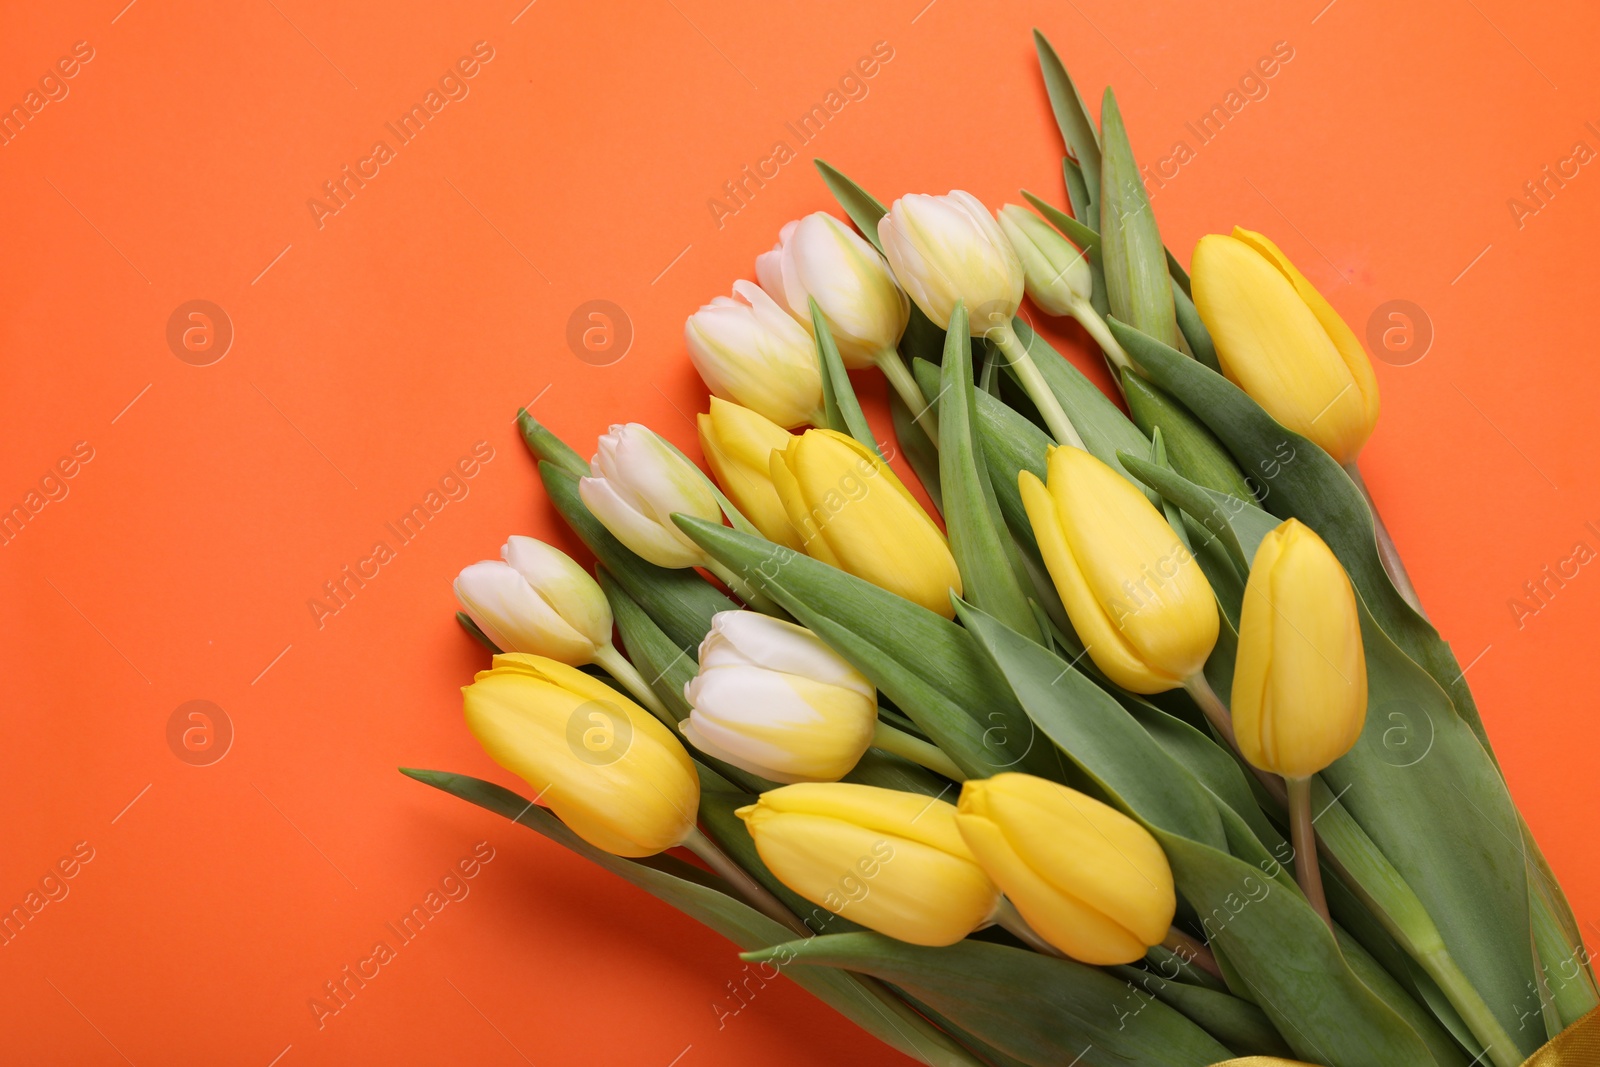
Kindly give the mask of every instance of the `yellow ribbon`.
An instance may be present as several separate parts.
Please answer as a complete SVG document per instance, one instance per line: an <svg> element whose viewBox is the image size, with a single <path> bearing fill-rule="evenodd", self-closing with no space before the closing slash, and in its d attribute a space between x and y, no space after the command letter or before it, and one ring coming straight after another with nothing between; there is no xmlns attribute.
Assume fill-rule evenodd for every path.
<svg viewBox="0 0 1600 1067"><path fill-rule="evenodd" d="M1595 1067L1600 1064L1600 1008L1585 1015L1533 1054L1521 1067ZM1312 1067L1301 1062L1268 1056L1252 1056L1227 1060L1212 1067Z"/></svg>

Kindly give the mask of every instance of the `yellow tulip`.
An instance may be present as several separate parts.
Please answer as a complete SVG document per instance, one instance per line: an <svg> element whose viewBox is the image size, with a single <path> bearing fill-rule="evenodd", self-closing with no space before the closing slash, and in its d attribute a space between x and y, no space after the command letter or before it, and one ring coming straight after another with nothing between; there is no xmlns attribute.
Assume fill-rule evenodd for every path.
<svg viewBox="0 0 1600 1067"><path fill-rule="evenodd" d="M1231 235L1207 235L1199 241L1192 259L1193 295L1199 314L1213 337L1222 371L1283 425L1313 441L1343 465L1353 462L1375 426L1380 411L1377 383L1367 355L1359 340L1324 297L1266 236L1236 227Z"/></svg>
<svg viewBox="0 0 1600 1067"><path fill-rule="evenodd" d="M639 857L653 855L683 842L695 828L700 783L687 752L669 730L635 703L583 672L553 660L528 654L502 654L463 691L466 725L493 760L529 783L539 800L589 844L620 856Z"/></svg>
<svg viewBox="0 0 1600 1067"><path fill-rule="evenodd" d="M998 903L998 890L979 866L955 825L956 806L934 798L877 787L842 783L809 783L785 786L762 794L756 803L738 810L764 863L775 876L797 894L830 911L876 931L913 944L939 946L953 944L990 920Z"/></svg>
<svg viewBox="0 0 1600 1067"><path fill-rule="evenodd" d="M1130 964L1168 937L1176 906L1174 881L1166 856L1152 835L1135 821L1103 803L1060 784L1026 774L1007 773L988 779L965 782L955 822L980 864L1039 936L1074 959L1097 965Z"/></svg>
<svg viewBox="0 0 1600 1067"><path fill-rule="evenodd" d="M1367 708L1367 681L1359 616L1353 587L1336 557L1316 533L1293 518L1274 529L1262 540L1253 561L1244 596L1232 693L1233 723L1241 752L1253 766L1291 779L1316 774L1350 750L1362 732Z"/></svg>
<svg viewBox="0 0 1600 1067"><path fill-rule="evenodd" d="M1052 448L1047 461L1048 486L1027 470L1018 475L1022 498L1045 562L1075 630L1095 664L1115 683L1134 693L1157 693L1181 686L1200 671L1215 645L1219 625L1214 595L1196 560L1144 494L1096 457L1075 447Z"/></svg>
<svg viewBox="0 0 1600 1067"><path fill-rule="evenodd" d="M950 618L955 616L949 593L961 593L961 577L943 534L881 459L854 439L832 430L810 429L770 456L770 471L773 484L806 554Z"/></svg>
<svg viewBox="0 0 1600 1067"><path fill-rule="evenodd" d="M785 448L794 436L758 412L712 396L709 413L697 415L697 424L702 451L719 484L739 509L767 539L798 551L803 548L773 485L770 472L770 455L773 450Z"/></svg>

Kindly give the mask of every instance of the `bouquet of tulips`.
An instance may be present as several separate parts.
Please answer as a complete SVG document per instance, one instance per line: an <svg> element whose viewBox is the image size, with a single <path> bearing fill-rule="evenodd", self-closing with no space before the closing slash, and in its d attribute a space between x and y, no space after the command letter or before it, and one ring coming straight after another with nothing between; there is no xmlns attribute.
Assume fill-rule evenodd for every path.
<svg viewBox="0 0 1600 1067"><path fill-rule="evenodd" d="M1094 122L1054 50L1037 37L1043 76L1065 144L1065 209L1032 194L996 214L965 191L882 202L819 160L845 218L819 212L785 226L755 275L687 318L685 342L712 396L697 425L706 472L642 424L613 425L588 462L523 411L519 423L552 503L599 562L596 576L552 546L521 535L456 579L461 624L495 654L464 692L465 722L487 754L534 791L528 798L462 774L406 773L518 821L615 872L728 937L770 978L779 971L894 1048L929 1065L1143 1064L1200 1067L1234 1060L1382 1067L1600 1063L1596 983L1572 913L1509 795L1459 664L1425 616L1356 466L1380 407L1367 352L1333 307L1267 236L1242 229L1200 239L1187 273L1163 244L1112 92ZM1040 314L1075 318L1103 352L1121 397L1108 397L1018 317L1024 292ZM848 374L873 368L887 377L896 442L874 439ZM937 516L891 470L900 453Z"/></svg>

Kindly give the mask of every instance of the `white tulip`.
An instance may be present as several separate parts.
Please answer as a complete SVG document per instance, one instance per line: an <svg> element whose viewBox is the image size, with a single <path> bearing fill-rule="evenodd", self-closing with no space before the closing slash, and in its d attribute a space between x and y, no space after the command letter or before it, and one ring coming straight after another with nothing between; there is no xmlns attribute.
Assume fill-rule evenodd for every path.
<svg viewBox="0 0 1600 1067"><path fill-rule="evenodd" d="M699 650L699 671L684 689L693 711L679 726L687 740L700 751L762 777L784 783L839 780L853 768L874 739L877 722L876 691L872 683L806 628L750 611L718 612Z"/></svg>
<svg viewBox="0 0 1600 1067"><path fill-rule="evenodd" d="M945 329L958 300L964 302L969 315L970 334L977 337L999 327L1007 330L1024 293L1023 266L990 211L968 192L954 191L944 196L910 194L896 201L878 224L878 235L888 260L900 285L934 323Z"/></svg>
<svg viewBox="0 0 1600 1067"><path fill-rule="evenodd" d="M576 667L593 662L599 650L611 645L612 612L599 586L586 570L558 549L528 536L511 536L502 548L500 561L484 561L467 566L454 581L454 592L465 613L501 651L538 654Z"/></svg>
<svg viewBox="0 0 1600 1067"><path fill-rule="evenodd" d="M883 255L850 227L826 212L817 212L783 226L776 246L756 259L756 273L762 287L809 331L812 326L808 298L815 299L847 368L856 370L875 365L885 352L893 353L909 319L909 301L896 283Z"/></svg>
<svg viewBox="0 0 1600 1067"><path fill-rule="evenodd" d="M815 348L810 334L760 286L743 280L734 283L733 290L738 299L719 296L687 318L684 337L692 360L703 381L714 395L752 409L785 428L822 421L822 384Z"/></svg>
<svg viewBox="0 0 1600 1067"><path fill-rule="evenodd" d="M600 438L591 465L591 475L578 480L581 500L615 538L641 557L661 567L682 568L707 565L706 554L671 521L672 513L682 513L720 523L721 510L707 478L700 470L646 426L632 423L611 426L610 432Z"/></svg>

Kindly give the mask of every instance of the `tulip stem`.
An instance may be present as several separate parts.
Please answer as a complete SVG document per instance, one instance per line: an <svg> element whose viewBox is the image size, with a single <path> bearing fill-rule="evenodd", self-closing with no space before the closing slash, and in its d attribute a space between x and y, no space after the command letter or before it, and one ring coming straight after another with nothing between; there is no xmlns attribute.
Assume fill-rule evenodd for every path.
<svg viewBox="0 0 1600 1067"><path fill-rule="evenodd" d="M666 725L675 727L676 721L664 704L638 670L612 644L596 650L594 661L616 680L640 703Z"/></svg>
<svg viewBox="0 0 1600 1067"><path fill-rule="evenodd" d="M1286 778L1291 829L1291 838L1295 856L1296 879L1312 906L1332 930L1332 923L1321 878L1316 839L1311 810L1311 779L1307 777Z"/></svg>
<svg viewBox="0 0 1600 1067"><path fill-rule="evenodd" d="M1353 461L1343 468L1367 501L1373 521L1377 548L1381 563L1396 589L1411 607L1426 620L1427 616L1390 533L1380 514L1376 503L1362 476L1357 463Z"/></svg>
<svg viewBox="0 0 1600 1067"><path fill-rule="evenodd" d="M1085 444L1035 364L1031 355L1010 326L994 328L988 336L997 343L1030 398L1038 408L1051 434L1058 443L1086 450Z"/></svg>
<svg viewBox="0 0 1600 1067"><path fill-rule="evenodd" d="M1172 926L1165 940L1160 945L1175 954L1182 963L1194 965L1221 980L1226 980L1213 954L1203 943Z"/></svg>
<svg viewBox="0 0 1600 1067"><path fill-rule="evenodd" d="M784 617L782 610L776 603L737 575L729 568L717 560L708 557L702 566L720 580L749 607L764 614L777 617Z"/></svg>
<svg viewBox="0 0 1600 1067"><path fill-rule="evenodd" d="M1133 365L1130 357L1111 333L1104 320L1087 300L1075 299L1069 307L1068 312L1089 334L1102 350L1115 371L1133 370ZM1113 373L1112 377L1121 389L1121 373Z"/></svg>
<svg viewBox="0 0 1600 1067"><path fill-rule="evenodd" d="M1256 767L1245 760L1239 748L1230 710L1224 705L1201 672L1184 682L1184 687L1199 706L1209 722L1234 754L1240 758L1269 795L1281 805L1287 807L1288 799L1282 779Z"/></svg>
<svg viewBox="0 0 1600 1067"><path fill-rule="evenodd" d="M730 884L749 904L768 917L803 937L812 937L812 932L776 897L739 866L697 827L692 827L682 844L702 860L717 874Z"/></svg>
<svg viewBox="0 0 1600 1067"><path fill-rule="evenodd" d="M871 745L875 747L907 759L956 782L965 782L968 776L938 747L879 721L876 725Z"/></svg>
<svg viewBox="0 0 1600 1067"><path fill-rule="evenodd" d="M895 348L889 347L877 354L873 361L908 409L916 422L936 449L940 443L937 418L932 405L924 396L909 370Z"/></svg>
<svg viewBox="0 0 1600 1067"><path fill-rule="evenodd" d="M1026 921L1008 898L1000 896L993 917L993 922L1014 935L1030 947L1043 954L1062 959L1070 958L1063 952L1043 939Z"/></svg>

